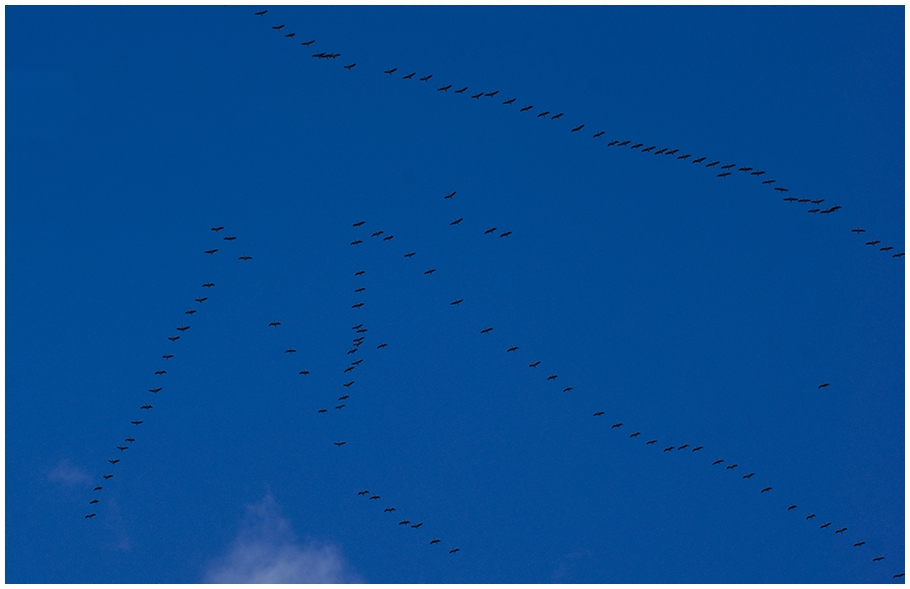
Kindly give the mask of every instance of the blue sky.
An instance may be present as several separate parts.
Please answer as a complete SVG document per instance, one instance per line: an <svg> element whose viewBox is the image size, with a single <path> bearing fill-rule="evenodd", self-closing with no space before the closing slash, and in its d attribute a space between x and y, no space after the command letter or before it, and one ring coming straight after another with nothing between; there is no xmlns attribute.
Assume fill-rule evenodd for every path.
<svg viewBox="0 0 910 589"><path fill-rule="evenodd" d="M891 256L904 250L904 7L261 7L203 7L7 7L6 14L7 187L6 576L7 582L162 583L255 581L668 583L675 582L892 582L904 569L904 259Z"/></svg>

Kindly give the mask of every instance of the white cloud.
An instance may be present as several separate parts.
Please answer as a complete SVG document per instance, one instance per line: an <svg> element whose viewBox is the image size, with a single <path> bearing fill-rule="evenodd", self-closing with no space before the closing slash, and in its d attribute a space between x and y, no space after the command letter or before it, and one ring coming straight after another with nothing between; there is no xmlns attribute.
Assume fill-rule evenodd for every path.
<svg viewBox="0 0 910 589"><path fill-rule="evenodd" d="M67 459L61 459L53 469L48 473L48 479L50 482L59 483L65 486L72 487L91 484L92 480L91 476L86 472L74 466Z"/></svg>
<svg viewBox="0 0 910 589"><path fill-rule="evenodd" d="M205 575L204 582L215 583L359 583L363 582L350 568L336 547L313 542L302 544L297 542L287 520L283 518L273 496L269 493L257 504L247 506L247 513L237 537L228 549L227 554L212 563Z"/></svg>

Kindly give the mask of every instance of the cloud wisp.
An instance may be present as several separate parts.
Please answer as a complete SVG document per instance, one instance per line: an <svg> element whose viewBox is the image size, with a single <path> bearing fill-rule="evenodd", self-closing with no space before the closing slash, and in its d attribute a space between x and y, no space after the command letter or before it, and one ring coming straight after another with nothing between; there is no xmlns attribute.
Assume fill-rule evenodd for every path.
<svg viewBox="0 0 910 589"><path fill-rule="evenodd" d="M54 468L52 468L48 474L48 481L69 487L84 486L92 483L92 478L87 472L73 465L66 459L61 459Z"/></svg>
<svg viewBox="0 0 910 589"><path fill-rule="evenodd" d="M363 582L350 568L337 547L310 542L305 544L297 542L287 520L283 518L273 496L269 493L259 503L247 506L247 513L237 537L228 548L227 553L211 563L204 575L204 583L358 583Z"/></svg>

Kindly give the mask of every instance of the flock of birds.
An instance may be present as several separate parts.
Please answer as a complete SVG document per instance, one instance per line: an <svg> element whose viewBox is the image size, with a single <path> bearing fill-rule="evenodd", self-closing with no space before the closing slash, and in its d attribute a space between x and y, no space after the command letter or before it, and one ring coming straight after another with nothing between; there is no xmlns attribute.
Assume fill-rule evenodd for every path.
<svg viewBox="0 0 910 589"><path fill-rule="evenodd" d="M355 334L345 357L355 356L343 370L345 393L338 397L333 409L342 410L351 399L351 389L356 381L349 378L364 360L358 353L365 342L368 331L363 322L358 322L351 327ZM688 153L678 154L680 150L637 142L614 139L606 144L611 147L625 147L656 155L675 156L676 160L685 161L690 160L696 164L704 163L708 158L704 156L694 158ZM720 167L717 177L724 178L733 174L733 170L756 178L779 193L789 193L788 189L780 186L772 179L761 179L767 172L731 163L721 164L721 160L712 160L704 165L708 168ZM662 447L663 453L687 450L693 453L704 451L704 446L688 442L663 446L659 441L636 430L629 434L629 439L642 439L646 446ZM782 200L812 205L808 213L830 214L842 209L838 204L823 209L824 199L797 198L789 195ZM356 235L349 245L356 246L370 242L391 242L395 236L376 229L368 235ZM132 433L116 446L118 458L110 458L111 470L121 461L120 456L137 440ZM722 466L726 470L733 471L741 465L719 458L710 460L710 467ZM369 501L379 501L382 497L366 489L360 489L355 494ZM418 530L423 526L423 522L403 518L396 524ZM501 231L495 226L485 230L484 235L497 235L501 238L509 237L512 231ZM167 337L172 343L176 342L190 329L191 325L181 325L176 328L179 334ZM549 116L554 121L565 115L561 112L542 111L536 114L537 119ZM318 59L337 59L341 54L321 52L312 56ZM496 97L499 90L471 94L471 98ZM610 425L610 430L628 431L629 427L619 420ZM542 376L546 382L555 382L561 377L557 374L549 374L545 371ZM758 485L759 495L770 494L772 485ZM358 221L352 225L357 231L368 231L365 221ZM530 369L536 370L542 366L542 360L534 359L527 364ZM481 337L491 333L495 327L485 326L477 330ZM351 305L354 314L366 304L362 299ZM503 352L513 354L520 350L519 345L509 345ZM156 384L147 391L157 396L164 388ZM834 529L833 534L844 535L849 530L845 525ZM606 411L599 410L593 413L594 419L605 419ZM152 403L144 403L138 409L142 412L152 411ZM464 299L454 297L449 304L454 307L464 303ZM455 201L456 191L442 196L442 200ZM816 513L810 512L804 516L807 523L818 517ZM534 105L525 105L518 110L522 113L533 111ZM741 478L751 482L756 472L744 473ZM438 271L435 267L423 270L423 275L430 276ZM167 372L163 367L153 373L156 378L164 376ZM787 502L785 512L798 510L797 505ZM563 393L572 392L573 386L556 386ZM194 300L199 307L207 300L207 296L200 296ZM448 84L436 89L440 92L448 92L454 85ZM877 238L866 242L867 246L875 247L881 243ZM385 506L382 513L393 513L398 510L393 506ZM465 218L457 217L448 225L459 226ZM580 124L571 128L571 133L580 132L586 124ZM167 362L176 356L169 351L161 356ZM101 502L96 495L89 503L93 509ZM822 530L829 529L834 523L826 521L818 527ZM358 286L353 292L359 296L366 291L366 287ZM143 423L143 419L132 419L129 424L138 427ZM346 441L336 439L332 444L340 448L346 445ZM858 548L863 547L867 542L857 539L852 546ZM280 328L280 320L268 323L268 328ZM215 255L220 249L213 248L203 251L207 255ZM317 409L317 414L329 413L328 407L324 406ZM501 104L512 105L518 99L510 97ZM224 236L223 241L230 243L236 240L236 236ZM237 260L246 262L252 260L251 256L241 255ZM195 307L185 312L190 318L198 312ZM100 493L104 486L100 483L94 487L93 493ZM887 253L893 250L893 246L883 246L878 249ZM206 282L201 285L207 290L215 287L214 283ZM397 67L383 71L388 75L396 75ZM413 258L418 252L406 251L404 258ZM417 71L403 75L403 79L415 78ZM884 556L873 555L872 562L884 561ZM453 91L459 94L465 94L469 88L463 87ZM354 272L355 277L363 276L367 271L359 269ZM316 40L306 40L301 44L309 48ZM218 235L225 227L217 226L211 229ZM428 542L432 546L442 542L435 537ZM284 24L271 27L279 32L285 29ZM427 82L434 76L429 74L418 79ZM102 475L106 482L115 476L111 473ZM98 515L93 511L84 517L91 520ZM381 341L375 349L383 349L389 345ZM854 227L852 233L861 234L866 230ZM352 63L342 66L351 71L357 64ZM461 550L453 546L448 552L453 555ZM605 131L599 131L592 136L598 138L604 136ZM891 257L902 258L905 252L896 252ZM296 37L294 32L282 33L288 38ZM287 348L284 353L293 354L297 350L293 348ZM819 389L829 387L829 382L818 384ZM255 16L264 16L268 10L255 12ZM903 572L892 575L895 579L905 576ZM300 375L311 374L308 370L302 369Z"/></svg>

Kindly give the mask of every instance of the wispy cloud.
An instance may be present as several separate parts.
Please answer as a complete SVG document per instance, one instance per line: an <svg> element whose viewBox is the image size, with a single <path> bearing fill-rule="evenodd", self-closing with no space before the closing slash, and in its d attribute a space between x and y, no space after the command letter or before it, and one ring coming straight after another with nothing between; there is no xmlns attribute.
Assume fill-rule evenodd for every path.
<svg viewBox="0 0 910 589"><path fill-rule="evenodd" d="M259 503L247 506L247 513L237 537L222 557L212 562L204 576L204 581L211 583L357 583L364 582L350 569L337 547L311 542L303 544L296 541L289 522L282 516L273 496L269 493Z"/></svg>
<svg viewBox="0 0 910 589"><path fill-rule="evenodd" d="M61 459L54 468L52 468L48 474L48 481L69 487L73 487L90 484L92 480L91 476L83 470L73 465L67 459Z"/></svg>

